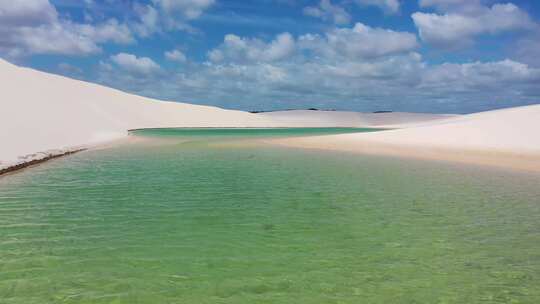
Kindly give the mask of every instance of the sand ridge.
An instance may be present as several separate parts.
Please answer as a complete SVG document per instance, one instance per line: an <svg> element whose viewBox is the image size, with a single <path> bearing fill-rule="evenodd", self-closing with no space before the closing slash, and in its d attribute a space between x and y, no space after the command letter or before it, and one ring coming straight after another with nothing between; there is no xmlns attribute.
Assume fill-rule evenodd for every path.
<svg viewBox="0 0 540 304"><path fill-rule="evenodd" d="M540 172L540 105L533 105L478 113L450 118L425 125L419 125L407 128L369 133L363 133L321 136L298 139L281 139L272 141L279 144L297 147L343 151L372 154L379 154L441 160L446 160L487 165L531 171Z"/></svg>

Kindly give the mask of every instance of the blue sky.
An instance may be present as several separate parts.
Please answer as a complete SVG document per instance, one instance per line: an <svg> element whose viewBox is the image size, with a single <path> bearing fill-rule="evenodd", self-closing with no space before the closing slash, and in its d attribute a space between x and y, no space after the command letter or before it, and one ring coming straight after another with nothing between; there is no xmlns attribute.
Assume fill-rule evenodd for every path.
<svg viewBox="0 0 540 304"><path fill-rule="evenodd" d="M21 65L102 84L149 97L246 110L262 110L316 107L320 108L367 111L380 110L465 113L540 102L540 2L531 0L497 1L491 0L243 0L21 0L16 2L0 0L0 57Z"/></svg>

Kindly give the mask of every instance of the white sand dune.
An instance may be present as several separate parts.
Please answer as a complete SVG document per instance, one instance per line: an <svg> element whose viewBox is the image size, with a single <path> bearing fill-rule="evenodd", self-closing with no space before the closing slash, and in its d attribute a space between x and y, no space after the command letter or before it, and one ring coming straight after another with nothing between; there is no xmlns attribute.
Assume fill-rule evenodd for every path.
<svg viewBox="0 0 540 304"><path fill-rule="evenodd" d="M532 105L460 116L437 121L426 125L417 125L409 128L377 132L322 136L298 139L294 140L289 139L277 141L282 144L307 148L326 149L375 154L387 154L391 155L448 160L540 171L540 105Z"/></svg>
<svg viewBox="0 0 540 304"><path fill-rule="evenodd" d="M0 165L0 169L46 156L125 137L130 129L177 127L371 127L404 129L370 133L288 139L278 143L311 148L403 155L419 157L465 160L477 163L505 163L500 161L503 156L507 163L520 163L519 167L529 167L530 163L539 160L540 148L540 105L480 113L465 116L404 113L365 113L330 111L284 111L255 114L212 107L162 101L142 97L94 84L16 66L0 59Z"/></svg>
<svg viewBox="0 0 540 304"><path fill-rule="evenodd" d="M271 125L264 118L248 113L194 105L153 100L130 94L98 85L49 74L30 69L18 67L0 59L0 83L2 84L0 92L0 140L1 144L0 155L0 167L6 167L21 161L21 157L44 151L69 149L80 146L86 146L127 136L127 130L139 128L162 127L251 127ZM29 158L41 156L34 155Z"/></svg>

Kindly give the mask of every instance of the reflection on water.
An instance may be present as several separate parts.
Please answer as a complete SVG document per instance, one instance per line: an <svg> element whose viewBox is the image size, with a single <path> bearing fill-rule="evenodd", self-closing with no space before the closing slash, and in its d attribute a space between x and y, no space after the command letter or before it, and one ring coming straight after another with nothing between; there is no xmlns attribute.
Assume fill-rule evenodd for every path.
<svg viewBox="0 0 540 304"><path fill-rule="evenodd" d="M287 134L227 134L234 131L207 130L196 135L185 130L136 132L145 139L112 148L85 152L0 178L0 303L450 303L540 303L540 176L445 164L273 147L251 140L260 136L291 136L299 133L289 129Z"/></svg>

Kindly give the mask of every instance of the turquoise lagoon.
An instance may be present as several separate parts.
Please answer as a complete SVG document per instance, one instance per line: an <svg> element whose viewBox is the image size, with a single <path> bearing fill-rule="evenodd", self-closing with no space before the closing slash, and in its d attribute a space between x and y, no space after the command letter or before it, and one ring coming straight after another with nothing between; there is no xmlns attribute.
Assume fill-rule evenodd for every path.
<svg viewBox="0 0 540 304"><path fill-rule="evenodd" d="M129 142L76 154L0 178L0 303L390 303L540 303L540 176L480 167L288 148L270 145L259 139L280 136L295 136L370 131L345 129L169 129L136 131Z"/></svg>

